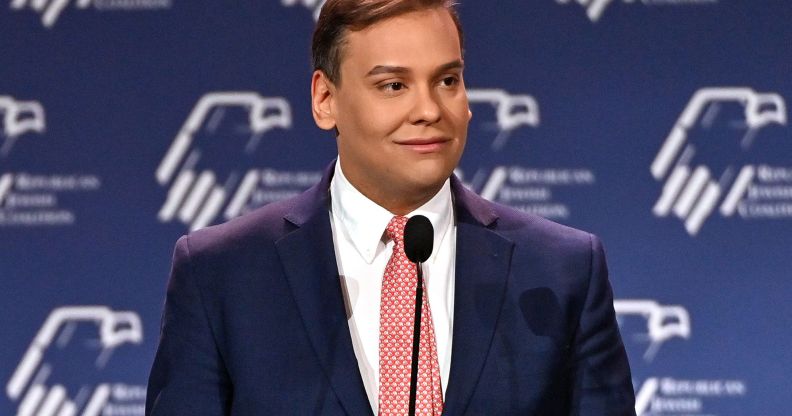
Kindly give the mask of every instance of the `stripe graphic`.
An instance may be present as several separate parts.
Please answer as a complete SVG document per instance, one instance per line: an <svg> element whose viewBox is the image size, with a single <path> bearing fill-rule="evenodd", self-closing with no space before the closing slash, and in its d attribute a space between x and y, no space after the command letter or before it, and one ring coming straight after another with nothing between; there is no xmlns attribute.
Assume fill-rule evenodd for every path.
<svg viewBox="0 0 792 416"><path fill-rule="evenodd" d="M66 396L66 392L65 388L61 385L54 385L49 391L41 407L37 413L37 416L55 416L55 413L65 398Z"/></svg>
<svg viewBox="0 0 792 416"><path fill-rule="evenodd" d="M225 191L221 188L214 188L211 192L206 202L203 206L203 208L190 226L190 230L193 231L207 226L218 214L226 198Z"/></svg>
<svg viewBox="0 0 792 416"><path fill-rule="evenodd" d="M202 172L189 194L179 213L180 220L186 223L191 222L197 213L201 203L202 203L215 182L215 175L209 171Z"/></svg>
<svg viewBox="0 0 792 416"><path fill-rule="evenodd" d="M637 415L643 415L648 410L652 400L655 396L659 388L659 382L657 378L648 378L643 384L641 388L636 395L635 400L635 410Z"/></svg>
<svg viewBox="0 0 792 416"><path fill-rule="evenodd" d="M77 411L76 405L72 402L68 400L66 400L63 404L57 416L72 416L76 415Z"/></svg>
<svg viewBox="0 0 792 416"><path fill-rule="evenodd" d="M259 172L255 170L251 170L246 174L228 206L224 214L225 219L230 219L239 215L247 202L259 183L260 177Z"/></svg>
<svg viewBox="0 0 792 416"><path fill-rule="evenodd" d="M673 172L664 186L662 195L653 208L653 212L658 216L664 216L668 215L682 188L688 179L690 174L690 169L686 166L678 166Z"/></svg>
<svg viewBox="0 0 792 416"><path fill-rule="evenodd" d="M33 385L30 389L22 401L18 409L17 416L29 416L33 415L35 411L38 407L40 402L44 398L46 391L44 387L40 385Z"/></svg>
<svg viewBox="0 0 792 416"><path fill-rule="evenodd" d="M96 389L82 414L84 416L98 416L108 401L110 394L110 386L106 384L100 384Z"/></svg>
<svg viewBox="0 0 792 416"><path fill-rule="evenodd" d="M184 198L195 179L195 174L191 171L184 171L179 176L170 190L165 203L158 214L160 221L166 222L172 220L176 213Z"/></svg>
<svg viewBox="0 0 792 416"><path fill-rule="evenodd" d="M3 206L6 196L9 194L14 182L14 177L12 173L7 173L0 176L0 206Z"/></svg>
<svg viewBox="0 0 792 416"><path fill-rule="evenodd" d="M710 177L709 169L703 166L699 166L694 172L690 179L687 183L680 196L673 208L674 214L680 218L686 218L696 200L700 195L703 189Z"/></svg>
<svg viewBox="0 0 792 416"><path fill-rule="evenodd" d="M495 168L490 176L488 181L482 190L481 195L484 198L491 201L495 199L500 191L504 183L508 176L507 169L501 166Z"/></svg>
<svg viewBox="0 0 792 416"><path fill-rule="evenodd" d="M721 206L720 210L721 214L727 217L732 216L735 212L739 202L742 200L754 178L755 174L755 168L749 165L742 168L735 182Z"/></svg>
<svg viewBox="0 0 792 416"><path fill-rule="evenodd" d="M709 182L703 194L685 222L685 227L690 235L696 235L700 230L705 220L712 212L717 204L718 199L721 195L721 188L715 183Z"/></svg>

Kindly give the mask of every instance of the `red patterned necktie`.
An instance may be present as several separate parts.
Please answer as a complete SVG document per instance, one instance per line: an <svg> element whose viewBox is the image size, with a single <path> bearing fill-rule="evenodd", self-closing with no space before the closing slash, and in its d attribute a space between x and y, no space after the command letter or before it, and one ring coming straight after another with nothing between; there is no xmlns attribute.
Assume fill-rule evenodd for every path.
<svg viewBox="0 0 792 416"><path fill-rule="evenodd" d="M383 279L381 297L380 318L379 369L380 378L379 395L379 416L401 416L408 415L412 353L415 312L415 302L417 279L417 270L415 264L409 261L404 251L403 238L407 217L395 216L388 225L386 232L387 236L394 241L393 253L386 267ZM420 344L415 415L433 415L438 416L442 413L443 401L436 342L427 294L424 289L421 317Z"/></svg>

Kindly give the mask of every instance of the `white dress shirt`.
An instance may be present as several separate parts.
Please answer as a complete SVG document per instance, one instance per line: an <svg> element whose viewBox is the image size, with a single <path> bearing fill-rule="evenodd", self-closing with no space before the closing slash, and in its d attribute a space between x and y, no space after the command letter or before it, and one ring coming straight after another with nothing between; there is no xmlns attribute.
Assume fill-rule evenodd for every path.
<svg viewBox="0 0 792 416"><path fill-rule="evenodd" d="M331 222L336 259L347 306L348 321L354 350L368 398L375 415L378 414L379 369L379 326L382 279L394 245L383 233L394 215L364 196L344 177L338 160L330 186L331 198ZM424 215L429 219L434 229L433 253L424 265L423 274L434 327L441 377L441 383L444 397L450 370L453 317L456 229L449 179L431 200L405 216Z"/></svg>

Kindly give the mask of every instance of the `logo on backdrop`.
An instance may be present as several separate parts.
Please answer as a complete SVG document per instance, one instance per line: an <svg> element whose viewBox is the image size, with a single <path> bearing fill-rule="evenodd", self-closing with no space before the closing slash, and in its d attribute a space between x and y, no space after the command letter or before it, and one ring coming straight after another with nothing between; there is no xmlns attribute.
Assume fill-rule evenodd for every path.
<svg viewBox="0 0 792 416"><path fill-rule="evenodd" d="M792 167L781 167L755 163L751 153L762 130L773 125L787 125L787 113L784 99L776 93L759 93L748 87L703 88L695 93L665 140L651 166L652 177L663 184L662 193L653 208L653 213L658 217L675 216L682 221L687 232L693 236L697 235L706 221L717 208L723 217L731 217L737 214L744 218L792 218ZM735 104L740 107L739 121L718 130L714 120L728 110L725 106Z"/></svg>
<svg viewBox="0 0 792 416"><path fill-rule="evenodd" d="M44 133L46 126L44 109L40 103L36 101L19 101L9 96L0 96L0 113L2 116L3 124L0 131L0 136L3 140L0 143L0 158L4 158L8 156L17 140L23 136L27 136L28 133L36 133L40 134Z"/></svg>
<svg viewBox="0 0 792 416"><path fill-rule="evenodd" d="M10 8L17 11L26 9L30 9L41 14L41 22L45 28L49 28L53 27L60 17L63 12L70 6L78 10L94 9L98 11L131 11L168 9L172 7L173 0L11 0Z"/></svg>
<svg viewBox="0 0 792 416"><path fill-rule="evenodd" d="M634 334L634 340L640 343L649 343L642 357L647 362L652 362L663 343L675 338L689 339L691 333L690 320L687 310L683 307L678 305L661 305L653 300L614 300L614 307L619 325L623 326L624 320L634 317L638 317L645 321L645 330Z"/></svg>
<svg viewBox="0 0 792 416"><path fill-rule="evenodd" d="M221 219L231 219L255 207L295 195L317 182L322 172L282 171L262 167L257 154L262 153L261 142L264 136L276 129L292 129L291 106L284 97L264 97L254 92L215 92L204 95L194 107L156 171L157 182L168 189L167 197L157 216L161 222L181 221L194 231ZM273 157L284 157L276 153Z"/></svg>
<svg viewBox="0 0 792 416"><path fill-rule="evenodd" d="M307 8L313 12L314 19L318 20L321 10L326 0L281 0L281 5L288 7L299 5L303 6Z"/></svg>
<svg viewBox="0 0 792 416"><path fill-rule="evenodd" d="M30 172L36 162L32 162L25 172L13 172L3 167L9 165L13 160L15 149L33 145L32 141L43 139L46 131L45 109L40 102L33 100L18 100L12 97L0 95L0 109L2 124L0 130L0 226L48 226L71 225L76 221L76 211L61 206L59 199L60 195L89 192L99 190L102 181L97 176L88 174L34 173Z"/></svg>
<svg viewBox="0 0 792 416"><path fill-rule="evenodd" d="M556 0L556 3L566 5L572 3L576 3L584 8L587 16L592 22L596 22L600 20L607 8L614 3L630 4L638 2L648 6L668 5L672 5L676 6L684 4L691 5L705 5L718 3L719 0L639 0L641 1L632 0Z"/></svg>
<svg viewBox="0 0 792 416"><path fill-rule="evenodd" d="M540 122L539 107L534 97L527 95L510 95L507 91L496 89L470 89L468 93L469 104L484 103L489 104L495 108L496 116L496 128L498 133L491 143L491 151L499 151L503 149L512 133L521 126L539 127Z"/></svg>
<svg viewBox="0 0 792 416"><path fill-rule="evenodd" d="M66 306L53 310L37 333L6 385L6 394L11 401L18 403L17 415L80 415L94 416L105 414L143 415L145 403L145 386L123 384L112 378L112 365L108 365L114 352L124 348L129 344L141 344L143 337L141 318L133 311L115 311L103 306Z"/></svg>
<svg viewBox="0 0 792 416"><path fill-rule="evenodd" d="M469 135L476 140L468 140L461 167L456 172L470 188L485 198L520 210L555 219L568 218L571 214L570 206L555 197L554 193L565 188L594 185L595 177L591 170L584 168L534 168L524 164L524 156L515 160L515 155L525 155L533 139L526 136L541 127L540 107L536 99L531 95L511 93L501 89L470 89L467 94L474 116Z"/></svg>
<svg viewBox="0 0 792 416"><path fill-rule="evenodd" d="M645 377L642 381L638 379L633 380L636 393L636 412L638 416L663 415L696 416L711 415L711 411L705 409L706 402L717 399L736 398L745 396L747 389L745 381L733 379L685 379L668 376L659 377L651 366L663 344L682 340L687 341L691 339L691 320L687 309L680 305L664 305L650 299L619 299L614 301L614 309L628 354L640 353L643 360L630 360L634 376L641 374Z"/></svg>
<svg viewBox="0 0 792 416"><path fill-rule="evenodd" d="M636 387L636 415L641 416L663 416L667 415L692 416L714 416L710 411L706 410L706 402L718 399L733 399L743 397L747 394L747 386L743 380L731 379L679 379L671 377L650 377L643 381L638 389Z"/></svg>

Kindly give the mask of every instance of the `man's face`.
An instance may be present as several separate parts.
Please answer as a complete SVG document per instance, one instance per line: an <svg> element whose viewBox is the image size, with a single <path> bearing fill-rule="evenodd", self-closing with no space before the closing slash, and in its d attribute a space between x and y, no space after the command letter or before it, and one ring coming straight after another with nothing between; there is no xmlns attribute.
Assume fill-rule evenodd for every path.
<svg viewBox="0 0 792 416"><path fill-rule="evenodd" d="M341 80L331 99L331 111L339 134L337 139L342 170L352 184L368 197L391 211L416 208L436 193L458 164L465 144L470 113L462 75L462 57L457 30L448 11L440 7L406 14L381 21L363 30L347 34L340 67Z"/></svg>

